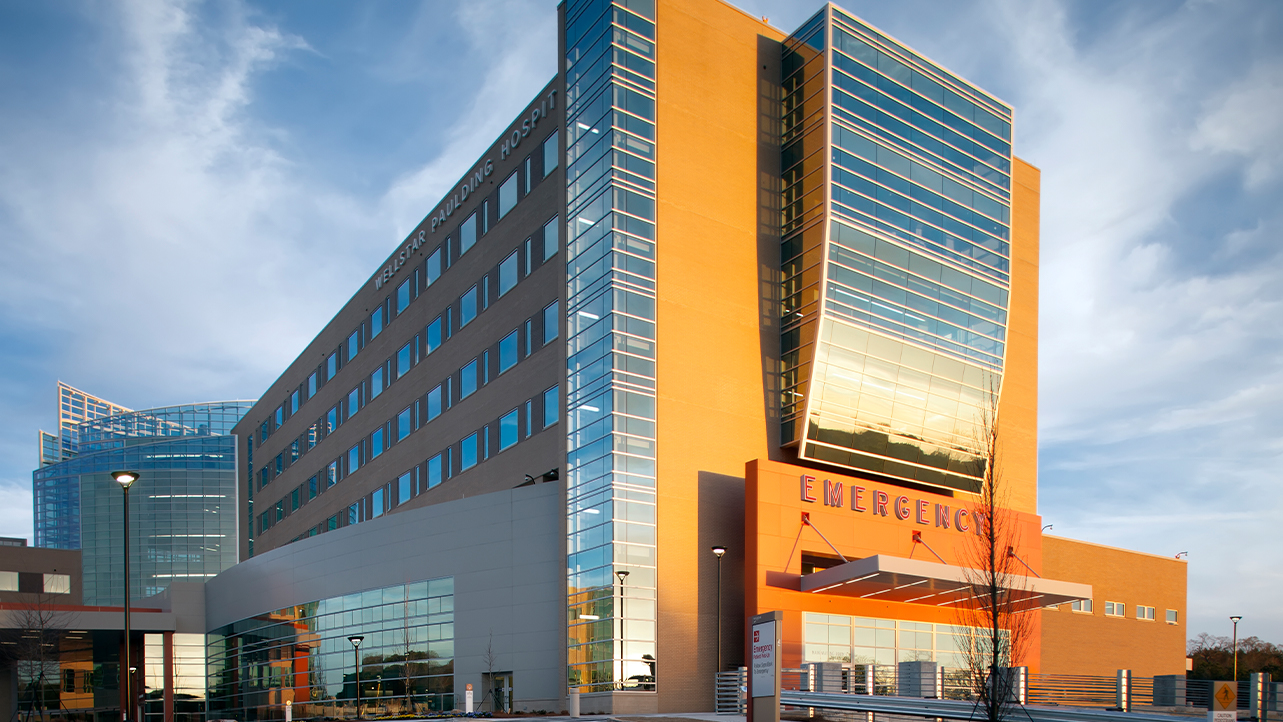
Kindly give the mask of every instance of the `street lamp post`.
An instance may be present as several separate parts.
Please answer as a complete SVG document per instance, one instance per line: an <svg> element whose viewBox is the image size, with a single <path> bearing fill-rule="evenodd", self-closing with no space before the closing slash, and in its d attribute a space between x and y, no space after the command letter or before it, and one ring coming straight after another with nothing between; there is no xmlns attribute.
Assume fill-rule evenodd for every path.
<svg viewBox="0 0 1283 722"><path fill-rule="evenodd" d="M120 484L123 492L123 502L124 573L123 577L124 589L124 659L120 665L124 687L124 703L122 711L122 721L129 722L134 702L132 694L131 638L129 547L129 522L128 493L130 486L138 480L140 473L129 471L115 471L110 474L115 481Z"/></svg>
<svg viewBox="0 0 1283 722"><path fill-rule="evenodd" d="M722 559L727 550L725 546L721 545L714 545L711 550L717 559L717 598L716 610L717 614L716 618L717 622L717 663L716 672L719 673L723 670L722 659L722 580Z"/></svg>
<svg viewBox="0 0 1283 722"><path fill-rule="evenodd" d="M1237 669L1237 624L1243 618L1237 615L1229 617L1233 624L1233 678L1236 686L1238 682Z"/></svg>
<svg viewBox="0 0 1283 722"><path fill-rule="evenodd" d="M359 674L360 674L359 646L364 637L359 635L348 636L348 641L353 645L354 649L355 682L356 694L356 701L355 718L359 719L360 715L361 697Z"/></svg>
<svg viewBox="0 0 1283 722"><path fill-rule="evenodd" d="M620 608L619 612L620 622L620 658L621 662L619 675L620 677L619 683L621 689L623 685L624 664L623 663L624 653L623 649L624 641L624 609L625 587L625 580L629 576L630 572L626 570L620 570L615 573L620 582Z"/></svg>

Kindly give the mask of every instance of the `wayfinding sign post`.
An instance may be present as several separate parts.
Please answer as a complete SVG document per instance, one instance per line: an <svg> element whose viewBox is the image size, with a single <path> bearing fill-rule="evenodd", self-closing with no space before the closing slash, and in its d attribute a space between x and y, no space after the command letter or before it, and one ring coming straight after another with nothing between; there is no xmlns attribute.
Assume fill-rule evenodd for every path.
<svg viewBox="0 0 1283 722"><path fill-rule="evenodd" d="M747 637L749 645L748 713L746 722L779 722L780 701L780 639L783 615L779 610L754 616L750 621Z"/></svg>

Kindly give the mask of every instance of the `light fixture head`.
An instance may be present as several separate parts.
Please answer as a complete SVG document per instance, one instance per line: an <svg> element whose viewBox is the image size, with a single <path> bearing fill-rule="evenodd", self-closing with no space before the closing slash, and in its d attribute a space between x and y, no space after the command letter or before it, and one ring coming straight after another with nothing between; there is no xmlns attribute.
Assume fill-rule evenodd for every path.
<svg viewBox="0 0 1283 722"><path fill-rule="evenodd" d="M140 476L139 472L129 471L113 471L110 475L116 482L120 484L122 488L128 489L133 483L137 481Z"/></svg>
<svg viewBox="0 0 1283 722"><path fill-rule="evenodd" d="M1236 623L1242 619L1242 616L1236 615L1235 616L1231 616L1230 619L1235 623Z"/></svg>
<svg viewBox="0 0 1283 722"><path fill-rule="evenodd" d="M714 545L711 549L714 555L720 558L725 554L727 550L725 546L719 545Z"/></svg>
<svg viewBox="0 0 1283 722"><path fill-rule="evenodd" d="M359 644L363 641L364 637L359 635L356 635L348 637L348 641L353 644L354 647L359 647Z"/></svg>
<svg viewBox="0 0 1283 722"><path fill-rule="evenodd" d="M626 578L630 573L629 571L625 570L620 570L615 573L622 585Z"/></svg>

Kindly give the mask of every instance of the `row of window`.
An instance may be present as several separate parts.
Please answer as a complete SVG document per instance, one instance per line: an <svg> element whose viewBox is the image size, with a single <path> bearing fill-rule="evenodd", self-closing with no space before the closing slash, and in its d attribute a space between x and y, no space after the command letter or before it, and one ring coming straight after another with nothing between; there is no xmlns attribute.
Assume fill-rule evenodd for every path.
<svg viewBox="0 0 1283 722"><path fill-rule="evenodd" d="M342 512L332 516L291 541L374 519L520 442L555 424L559 413L558 389L555 385L512 410L359 499ZM258 535L263 533L360 467L364 456L383 430L379 430L350 450L348 454L329 463L321 473L313 476L281 499L258 518ZM401 419L415 412L414 404L383 428L403 423Z"/></svg>
<svg viewBox="0 0 1283 722"><path fill-rule="evenodd" d="M1106 601L1104 605L1104 616L1111 617L1127 617L1126 604L1121 602ZM1152 606L1136 605L1134 615L1137 620L1154 621L1156 617L1156 609ZM1072 601L1070 605L1071 611L1087 614L1094 614L1093 600L1088 599ZM1178 610L1166 609L1165 621L1169 624L1178 624Z"/></svg>
<svg viewBox="0 0 1283 722"><path fill-rule="evenodd" d="M422 333L417 334L375 369L271 461L258 470L258 489L262 488L410 370L514 287L537 267L551 260L559 248L558 217L554 217L543 226L541 239L532 236L426 325ZM457 384L458 394L453 400L447 393L446 406L467 396L477 389L479 376L483 386L490 376L507 370L517 359L518 329L497 343L494 353L497 370L491 371L489 350L459 371ZM535 323L545 344L556 337L558 324L558 304L553 303L525 324L524 342L527 355L534 347ZM341 349L330 356L330 362L340 357ZM447 392L451 389L448 378L445 387Z"/></svg>
<svg viewBox="0 0 1283 722"><path fill-rule="evenodd" d="M545 177L557 167L558 130L553 130L545 140L542 149L527 157L518 170L514 171L499 185L492 213L490 197L482 200L477 209L471 214L429 254L426 260L412 269L392 293L348 337L316 370L312 372L259 427L260 445L291 417L368 344L477 242ZM516 284L518 251L514 251L497 269L493 269L480 282L488 288L493 275L501 297ZM460 311L460 328L476 316L476 301L487 302L489 294L479 295L478 286L468 291L474 296ZM554 253L558 244L556 217L544 231L544 260ZM526 275L531 271L531 238L525 244ZM540 167L534 168L536 158Z"/></svg>
<svg viewBox="0 0 1283 722"><path fill-rule="evenodd" d="M70 594L71 590L70 576L65 574L43 573L40 577L41 586L40 591L46 594ZM20 573L12 571L0 571L0 591L15 592L22 591L20 581ZM37 576L33 572L32 576Z"/></svg>

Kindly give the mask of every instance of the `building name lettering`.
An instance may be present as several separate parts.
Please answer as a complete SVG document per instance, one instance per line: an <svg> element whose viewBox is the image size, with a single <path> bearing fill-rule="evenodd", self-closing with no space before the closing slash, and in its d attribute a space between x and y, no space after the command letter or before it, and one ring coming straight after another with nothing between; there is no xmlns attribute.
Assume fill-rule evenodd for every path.
<svg viewBox="0 0 1283 722"><path fill-rule="evenodd" d="M488 158L478 163L476 167L431 215L428 230L420 230L410 236L398 251L374 277L376 290L381 289L424 244L429 232L434 232L445 223L494 172L494 158ZM503 136L499 149L501 160L506 159L537 126L540 119L547 118L550 111L556 108L556 90L552 90L529 114L513 125L511 131Z"/></svg>
<svg viewBox="0 0 1283 722"><path fill-rule="evenodd" d="M848 487L845 482L824 479L822 483L813 476L804 473L801 477L801 500L810 503L822 502L826 506L849 509L858 513L870 513L875 516L892 517L903 522L912 519L915 523L945 529L981 534L984 517L980 512L962 507L952 508L948 505L919 498L913 499L900 493L894 497L879 489L872 489L852 484Z"/></svg>

